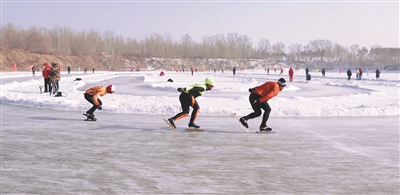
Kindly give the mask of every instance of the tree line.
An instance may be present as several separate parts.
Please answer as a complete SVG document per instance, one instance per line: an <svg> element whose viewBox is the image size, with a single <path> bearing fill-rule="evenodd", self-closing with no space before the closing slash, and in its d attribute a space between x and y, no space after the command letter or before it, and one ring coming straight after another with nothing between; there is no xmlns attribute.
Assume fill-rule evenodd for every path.
<svg viewBox="0 0 400 195"><path fill-rule="evenodd" d="M146 57L162 58L217 59L263 59L269 61L304 62L309 63L323 63L334 64L346 67L358 66L383 68L387 66L399 67L399 48L385 48L378 45L369 48L361 47L357 44L346 47L328 40L319 39L309 41L307 45L295 43L287 46L281 42L271 44L268 39L261 39L255 45L247 34L241 35L237 33L219 34L212 36L204 36L200 42L196 42L189 34L182 35L179 40L174 40L170 34L161 35L157 33L153 33L147 36L142 40L127 38L117 35L112 31L101 32L97 30L91 30L75 31L68 26L60 27L55 27L51 29L32 27L26 29L22 29L10 23L1 26L1 47L11 49L20 49L35 53L80 56L105 54L112 55L134 55Z"/></svg>

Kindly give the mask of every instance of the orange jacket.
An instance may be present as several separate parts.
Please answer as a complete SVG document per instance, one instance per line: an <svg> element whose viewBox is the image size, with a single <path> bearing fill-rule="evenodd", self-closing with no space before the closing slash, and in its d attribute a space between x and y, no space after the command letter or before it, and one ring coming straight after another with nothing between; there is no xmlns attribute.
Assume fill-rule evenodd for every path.
<svg viewBox="0 0 400 195"><path fill-rule="evenodd" d="M51 71L51 69L48 63L46 61L44 65L45 65L45 66L42 71L42 75L45 79L50 78L50 75L49 75Z"/></svg>
<svg viewBox="0 0 400 195"><path fill-rule="evenodd" d="M96 106L99 106L99 103L97 97L98 95L103 96L107 94L106 87L102 86L97 86L93 87L87 90L86 93L90 95L93 95L93 101Z"/></svg>
<svg viewBox="0 0 400 195"><path fill-rule="evenodd" d="M276 96L280 91L279 86L277 82L275 82L269 81L271 82L267 82L260 86L255 87L252 92L253 93L255 93L261 96L263 96L259 99L260 103L267 101L272 98Z"/></svg>

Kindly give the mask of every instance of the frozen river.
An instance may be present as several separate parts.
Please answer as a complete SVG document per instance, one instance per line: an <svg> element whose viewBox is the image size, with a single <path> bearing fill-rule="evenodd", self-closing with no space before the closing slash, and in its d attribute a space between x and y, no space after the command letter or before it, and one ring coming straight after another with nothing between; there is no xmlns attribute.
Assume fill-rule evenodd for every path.
<svg viewBox="0 0 400 195"><path fill-rule="evenodd" d="M276 133L272 134L247 133L230 117L216 117L200 116L196 122L207 125L205 132L184 132L184 122L179 123L178 132L174 132L162 121L163 115L144 115L98 112L96 122L85 122L81 111L62 111L1 104L1 194L399 194L399 116L365 117L323 117L299 118L275 117L270 123ZM258 120L249 123L256 129Z"/></svg>

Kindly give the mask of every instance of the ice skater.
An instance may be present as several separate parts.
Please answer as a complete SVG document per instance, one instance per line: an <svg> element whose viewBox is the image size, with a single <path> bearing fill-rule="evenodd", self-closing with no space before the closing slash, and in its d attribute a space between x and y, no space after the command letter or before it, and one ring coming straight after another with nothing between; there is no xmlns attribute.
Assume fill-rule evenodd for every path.
<svg viewBox="0 0 400 195"><path fill-rule="evenodd" d="M277 95L286 86L286 82L284 78L280 78L277 82L270 81L263 84L254 88L250 88L249 91L251 93L249 97L249 100L254 112L248 115L241 118L240 119L241 124L245 127L247 128L249 127L247 123L248 120L251 119L258 117L261 115L261 109L265 110L264 111L263 119L259 128L260 131L269 131L273 130L266 125L271 111L270 105L269 107L268 100L269 100Z"/></svg>
<svg viewBox="0 0 400 195"><path fill-rule="evenodd" d="M168 121L174 128L175 129L176 128L175 124L175 120L178 120L183 118L189 115L189 107L192 107L193 109L188 127L200 128L200 126L199 126L194 123L200 109L198 102L196 100L197 97L202 95L203 93L207 91L211 91L215 85L215 81L209 78L205 78L205 83L198 84L194 84L188 87L184 88L178 88L177 90L181 93L179 97L179 100L181 104L182 110L183 111L179 113L173 117L168 119Z"/></svg>
<svg viewBox="0 0 400 195"><path fill-rule="evenodd" d="M87 101L93 105L84 115L87 116L87 120L96 120L93 113L94 113L96 109L102 110L102 102L98 97L99 95L102 96L106 95L107 93L111 94L114 93L115 90L115 86L113 85L108 85L107 87L101 86L96 86L89 89L84 93L84 96Z"/></svg>

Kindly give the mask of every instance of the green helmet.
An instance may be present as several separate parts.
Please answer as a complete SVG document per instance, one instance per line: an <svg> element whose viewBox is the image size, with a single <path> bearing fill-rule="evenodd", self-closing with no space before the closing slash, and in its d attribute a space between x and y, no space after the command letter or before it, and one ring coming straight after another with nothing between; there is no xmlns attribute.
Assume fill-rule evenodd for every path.
<svg viewBox="0 0 400 195"><path fill-rule="evenodd" d="M215 85L215 81L209 78L206 78L205 81L205 83L214 87Z"/></svg>

